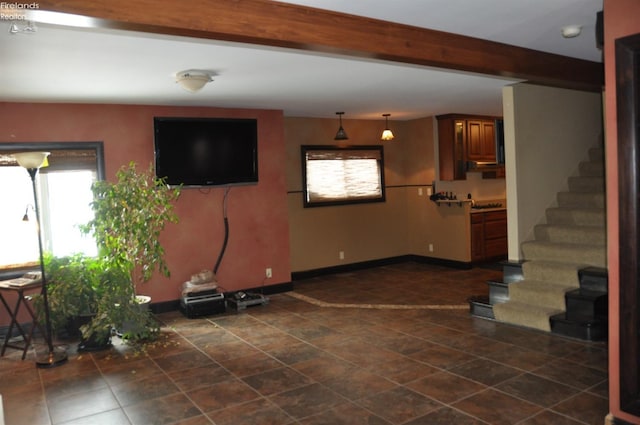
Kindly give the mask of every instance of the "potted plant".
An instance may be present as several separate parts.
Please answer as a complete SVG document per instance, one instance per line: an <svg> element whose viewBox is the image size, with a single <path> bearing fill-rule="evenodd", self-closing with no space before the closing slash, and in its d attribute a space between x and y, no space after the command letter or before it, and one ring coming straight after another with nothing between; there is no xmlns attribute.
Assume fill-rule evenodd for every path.
<svg viewBox="0 0 640 425"><path fill-rule="evenodd" d="M99 326L89 326L92 319L96 317L101 300L105 295L109 282L118 279L128 279L126 275L110 268L102 259L78 254L60 257L56 257L47 253L44 258L46 278L48 287L48 299L52 329L59 335L65 335L69 337L80 337L79 350L94 350L109 347L111 339L111 327L107 325ZM35 296L34 303L39 319L43 319L44 312L42 296Z"/></svg>
<svg viewBox="0 0 640 425"><path fill-rule="evenodd" d="M156 271L167 277L171 273L164 258L165 251L160 241L160 235L167 223L178 223L178 218L173 207L180 194L180 187L171 188L161 179L155 176L152 166L143 171L137 169L135 162L131 162L126 166L121 167L116 174L116 182L98 181L93 184L92 189L94 199L91 205L95 217L80 229L84 232L93 234L99 248L99 254L105 267L117 274L124 273L128 279L108 279L104 282L105 292L99 301L97 315L90 325L91 330L109 324L121 330L125 327L124 336L134 341L152 338L157 334L158 327L149 309L140 308L137 285L149 281Z"/></svg>

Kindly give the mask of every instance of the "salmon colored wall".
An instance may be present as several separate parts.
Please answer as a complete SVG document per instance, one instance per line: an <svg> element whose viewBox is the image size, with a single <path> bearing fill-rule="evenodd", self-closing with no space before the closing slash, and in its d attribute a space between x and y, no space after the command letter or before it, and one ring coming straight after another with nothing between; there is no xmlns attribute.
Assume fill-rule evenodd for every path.
<svg viewBox="0 0 640 425"><path fill-rule="evenodd" d="M258 118L259 183L255 185L231 187L228 198L228 216L230 231L227 249L218 272L219 285L229 291L290 282L288 213L284 169L285 155L282 112L274 110L256 110L124 105L0 103L0 142L104 141L105 161L107 179L113 179L118 168L132 160L146 168L153 160L153 116L221 117ZM157 276L137 289L139 293L151 295L154 302L177 300L180 296L180 285L194 273L214 267L223 242L224 229L222 214L223 188L184 189L176 205L180 223L170 224L162 235L166 252L166 258L172 274L170 278ZM265 270L268 266L273 269L273 277L265 280Z"/></svg>
<svg viewBox="0 0 640 425"><path fill-rule="evenodd" d="M625 372L620 370L619 357L619 331L620 325L618 321L619 303L619 259L618 202L617 121L616 102L615 51L614 44L615 40L624 36L640 33L640 3L636 0L604 0L605 58L605 106L606 128L607 208L609 295L609 400L611 413L617 418L636 424L640 424L640 418L624 413L620 410L620 374Z"/></svg>

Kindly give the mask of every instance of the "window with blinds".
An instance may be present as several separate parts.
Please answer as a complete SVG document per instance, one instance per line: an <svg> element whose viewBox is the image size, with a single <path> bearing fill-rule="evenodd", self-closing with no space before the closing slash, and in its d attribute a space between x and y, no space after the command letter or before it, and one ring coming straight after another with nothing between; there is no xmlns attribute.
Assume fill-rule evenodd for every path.
<svg viewBox="0 0 640 425"><path fill-rule="evenodd" d="M383 150L383 146L352 146L348 147L328 146L302 146L303 198L305 207L347 204L369 202L381 202L385 201Z"/></svg>

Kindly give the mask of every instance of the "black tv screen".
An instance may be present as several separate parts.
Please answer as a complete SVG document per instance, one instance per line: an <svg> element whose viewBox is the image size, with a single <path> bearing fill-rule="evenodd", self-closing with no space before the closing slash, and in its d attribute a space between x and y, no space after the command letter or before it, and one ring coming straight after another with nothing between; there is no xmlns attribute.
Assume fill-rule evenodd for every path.
<svg viewBox="0 0 640 425"><path fill-rule="evenodd" d="M216 186L250 184L258 183L257 130L257 119L200 118L154 117L155 172L157 176L164 179L171 186L182 185L186 187Z"/></svg>

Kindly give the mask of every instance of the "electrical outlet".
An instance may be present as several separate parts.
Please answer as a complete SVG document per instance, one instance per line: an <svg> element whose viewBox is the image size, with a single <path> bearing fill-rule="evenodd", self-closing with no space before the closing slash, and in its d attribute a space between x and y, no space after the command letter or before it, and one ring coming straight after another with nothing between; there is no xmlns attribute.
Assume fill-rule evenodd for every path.
<svg viewBox="0 0 640 425"><path fill-rule="evenodd" d="M272 278L272 268L266 268L265 270L265 274L266 278Z"/></svg>
<svg viewBox="0 0 640 425"><path fill-rule="evenodd" d="M429 244L428 247L429 252L433 252L434 249L433 244Z"/></svg>
<svg viewBox="0 0 640 425"><path fill-rule="evenodd" d="M339 254L339 258L340 260L344 260L345 257L344 252L345 251L340 251Z"/></svg>
<svg viewBox="0 0 640 425"><path fill-rule="evenodd" d="M418 195L421 196L423 195L423 190L422 188L418 188Z"/></svg>

